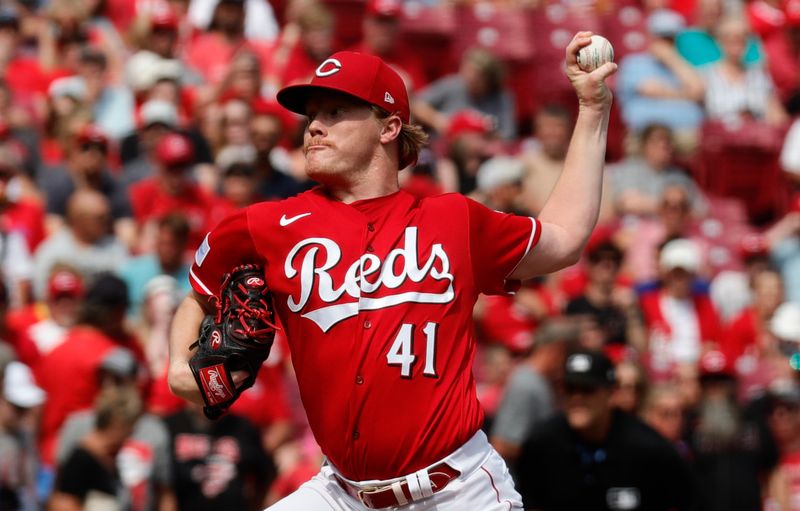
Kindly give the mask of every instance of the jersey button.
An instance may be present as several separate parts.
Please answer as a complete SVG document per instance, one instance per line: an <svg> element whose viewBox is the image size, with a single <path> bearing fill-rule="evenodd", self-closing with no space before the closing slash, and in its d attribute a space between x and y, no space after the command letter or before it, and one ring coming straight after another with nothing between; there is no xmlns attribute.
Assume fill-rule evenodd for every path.
<svg viewBox="0 0 800 511"><path fill-rule="evenodd" d="M366 247L366 251L369 252L374 252L374 247L373 249L372 245L369 245Z"/></svg>
<svg viewBox="0 0 800 511"><path fill-rule="evenodd" d="M368 222L367 227L370 232L372 232L376 229L375 228L373 223L369 223Z"/></svg>
<svg viewBox="0 0 800 511"><path fill-rule="evenodd" d="M364 382L364 380L362 376L360 375L358 375L355 380L355 383L358 385L362 385Z"/></svg>
<svg viewBox="0 0 800 511"><path fill-rule="evenodd" d="M354 431L352 437L354 440L358 440L360 437L360 433L358 431Z"/></svg>
<svg viewBox="0 0 800 511"><path fill-rule="evenodd" d="M367 329L371 328L372 324L370 320L365 320L363 324L363 326L366 330Z"/></svg>

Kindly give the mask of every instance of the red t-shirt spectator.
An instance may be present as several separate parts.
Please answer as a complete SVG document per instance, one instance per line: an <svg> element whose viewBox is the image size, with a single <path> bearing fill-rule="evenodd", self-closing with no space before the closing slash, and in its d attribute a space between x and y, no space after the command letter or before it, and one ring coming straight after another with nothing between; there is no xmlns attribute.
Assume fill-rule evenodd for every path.
<svg viewBox="0 0 800 511"><path fill-rule="evenodd" d="M125 348L136 354L135 343L130 340L122 344L113 340L96 329L83 326L72 329L62 344L40 359L35 369L36 378L40 385L47 393L47 400L43 408L40 432L40 452L44 464L53 464L55 449L60 428L71 413L92 407L99 390L99 372L104 360L116 349ZM144 359L139 355L138 360Z"/></svg>
<svg viewBox="0 0 800 511"><path fill-rule="evenodd" d="M200 35L190 42L186 50L186 63L193 69L199 73L210 83L219 83L226 75L235 54L240 51L250 51L258 56L264 69L268 63L272 52L271 46L261 42L248 41L243 39L239 44L230 44L222 35L215 33L209 33Z"/></svg>

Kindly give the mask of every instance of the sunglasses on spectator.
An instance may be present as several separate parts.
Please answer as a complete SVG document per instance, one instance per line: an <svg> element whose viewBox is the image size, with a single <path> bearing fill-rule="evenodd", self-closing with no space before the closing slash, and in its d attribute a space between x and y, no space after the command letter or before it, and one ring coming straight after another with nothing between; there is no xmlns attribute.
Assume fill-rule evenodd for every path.
<svg viewBox="0 0 800 511"><path fill-rule="evenodd" d="M97 142L85 142L80 145L80 151L87 152L94 149L99 151L105 154L107 150L107 148L105 144Z"/></svg>
<svg viewBox="0 0 800 511"><path fill-rule="evenodd" d="M568 384L564 384L564 392L569 395L585 395L590 396L595 394L603 387L596 385L590 385Z"/></svg>
<svg viewBox="0 0 800 511"><path fill-rule="evenodd" d="M190 167L190 165L183 163L168 165L165 168L168 173L179 174L186 172Z"/></svg>

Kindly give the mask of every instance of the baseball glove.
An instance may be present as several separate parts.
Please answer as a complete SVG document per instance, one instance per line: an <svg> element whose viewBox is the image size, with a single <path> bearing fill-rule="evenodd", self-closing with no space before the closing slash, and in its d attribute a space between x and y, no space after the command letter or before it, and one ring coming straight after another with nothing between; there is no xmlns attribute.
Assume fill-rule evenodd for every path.
<svg viewBox="0 0 800 511"><path fill-rule="evenodd" d="M274 339L276 328L270 292L263 277L263 270L257 265L248 264L237 267L224 278L216 305L216 314L206 316L202 322L198 340L189 348L196 349L189 362L192 371L205 402L204 413L210 419L216 419L223 415L231 404L248 388L254 384L259 369L268 356ZM233 371L245 371L248 377L237 387L232 380Z"/></svg>

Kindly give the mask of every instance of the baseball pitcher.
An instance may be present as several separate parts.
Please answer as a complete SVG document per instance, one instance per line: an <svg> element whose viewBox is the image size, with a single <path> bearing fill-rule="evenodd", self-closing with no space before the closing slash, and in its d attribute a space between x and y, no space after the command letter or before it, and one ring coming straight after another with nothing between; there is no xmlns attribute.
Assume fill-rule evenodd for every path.
<svg viewBox="0 0 800 511"><path fill-rule="evenodd" d="M277 101L308 119L304 140L307 174L321 186L290 199L256 204L227 218L207 236L196 253L190 277L195 292L178 309L171 337L170 385L176 394L204 405L208 417L219 416L251 382L267 354L276 328L285 329L308 422L327 459L318 475L272 507L272 511L373 509L479 511L522 509L522 503L501 457L494 451L480 429L483 418L471 370L476 348L471 313L478 294L513 293L522 280L575 263L595 224L598 212L611 94L604 82L617 68L610 62L589 73L578 68L576 53L589 43L590 32L579 32L566 47L567 74L577 93L580 111L561 178L538 219L495 212L457 193L419 200L399 188L397 171L414 163L426 137L418 126L410 124L409 99L401 77L377 57L347 52L336 53L320 65L310 83L281 89Z"/></svg>

